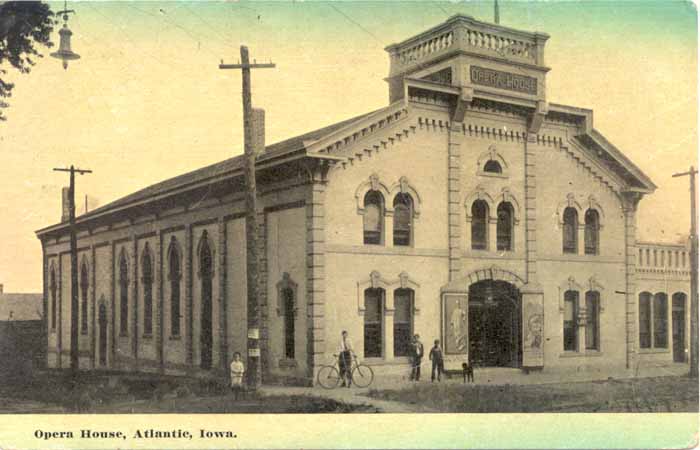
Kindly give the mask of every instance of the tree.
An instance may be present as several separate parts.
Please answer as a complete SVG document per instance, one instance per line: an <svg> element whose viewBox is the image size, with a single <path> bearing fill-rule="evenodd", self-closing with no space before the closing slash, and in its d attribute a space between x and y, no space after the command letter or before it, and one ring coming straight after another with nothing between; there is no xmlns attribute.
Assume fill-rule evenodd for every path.
<svg viewBox="0 0 700 450"><path fill-rule="evenodd" d="M40 1L0 1L0 122L7 119L2 113L2 109L10 106L2 100L11 96L14 84L2 79L7 73L7 64L22 73L29 73L31 69L36 63L35 59L44 57L36 48L37 44L47 47L52 47L51 36L54 25L53 14L48 5Z"/></svg>

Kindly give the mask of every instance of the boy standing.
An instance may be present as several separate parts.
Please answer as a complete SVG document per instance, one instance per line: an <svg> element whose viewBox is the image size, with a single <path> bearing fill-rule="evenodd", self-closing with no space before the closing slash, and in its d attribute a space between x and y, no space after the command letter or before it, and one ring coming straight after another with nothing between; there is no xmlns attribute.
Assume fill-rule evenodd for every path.
<svg viewBox="0 0 700 450"><path fill-rule="evenodd" d="M235 400L238 400L239 394L242 389L243 385L243 376L245 372L244 365L242 361L240 352L235 352L234 355L233 360L230 365L230 375L231 383L230 387L234 395Z"/></svg>
<svg viewBox="0 0 700 450"><path fill-rule="evenodd" d="M441 379L441 375L444 371L444 366L443 355L439 340L435 340L434 345L429 354L429 358L432 362L431 382L434 382L436 375L437 370L437 377L438 383Z"/></svg>
<svg viewBox="0 0 700 450"><path fill-rule="evenodd" d="M411 371L410 380L420 381L421 366L422 360L424 354L424 348L422 343L420 342L420 338L418 334L415 334L411 345L412 355L412 367Z"/></svg>

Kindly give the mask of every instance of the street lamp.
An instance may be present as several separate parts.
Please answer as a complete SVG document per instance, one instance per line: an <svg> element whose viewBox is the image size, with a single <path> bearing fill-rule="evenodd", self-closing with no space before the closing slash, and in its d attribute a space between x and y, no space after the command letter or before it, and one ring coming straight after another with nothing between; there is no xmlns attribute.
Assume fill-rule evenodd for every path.
<svg viewBox="0 0 700 450"><path fill-rule="evenodd" d="M76 60L80 58L78 54L73 52L71 48L71 37L73 33L67 28L68 14L76 12L73 10L68 10L66 3L64 0L64 10L57 12L57 14L63 14L63 18L64 22L63 26L59 31L60 39L59 50L50 54L50 56L60 59L65 70L68 66L68 61L72 60Z"/></svg>

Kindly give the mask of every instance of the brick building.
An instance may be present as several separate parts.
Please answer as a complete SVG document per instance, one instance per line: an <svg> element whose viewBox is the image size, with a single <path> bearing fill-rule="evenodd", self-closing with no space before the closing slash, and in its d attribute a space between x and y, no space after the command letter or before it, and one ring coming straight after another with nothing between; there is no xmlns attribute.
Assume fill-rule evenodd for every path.
<svg viewBox="0 0 700 450"><path fill-rule="evenodd" d="M25 376L34 369L46 367L46 334L43 328L42 315L42 293L4 293L4 286L0 283L0 360L4 362L0 368L0 378L17 377Z"/></svg>
<svg viewBox="0 0 700 450"><path fill-rule="evenodd" d="M469 357L477 366L551 370L607 370L687 360L689 265L686 247L636 242L636 212L639 201L656 189L652 181L593 127L593 111L549 102L546 96L545 34L520 31L458 16L387 49L390 59L388 107L266 147L258 155L260 281L264 377L310 382L318 365L331 362L343 330L349 330L357 354L380 375L406 371L409 336L418 332L426 342L443 339L449 369ZM239 156L148 187L79 217L80 367L200 374L223 373L235 351L246 352L246 298L243 157ZM44 253L44 287L49 325L48 364L55 368L69 365L69 248L67 222L37 231Z"/></svg>

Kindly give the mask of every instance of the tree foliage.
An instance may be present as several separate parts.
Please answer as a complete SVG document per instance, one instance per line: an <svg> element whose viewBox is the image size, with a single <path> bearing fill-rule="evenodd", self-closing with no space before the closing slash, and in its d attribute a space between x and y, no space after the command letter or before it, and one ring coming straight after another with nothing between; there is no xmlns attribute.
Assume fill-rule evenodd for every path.
<svg viewBox="0 0 700 450"><path fill-rule="evenodd" d="M8 66L17 70L21 73L28 73L36 63L36 59L44 56L35 48L39 45L47 47L52 47L51 36L54 25L53 14L48 5L40 1L0 1L0 120L6 120L2 113L2 109L10 106L2 100L11 96L14 84L3 79L8 72Z"/></svg>

